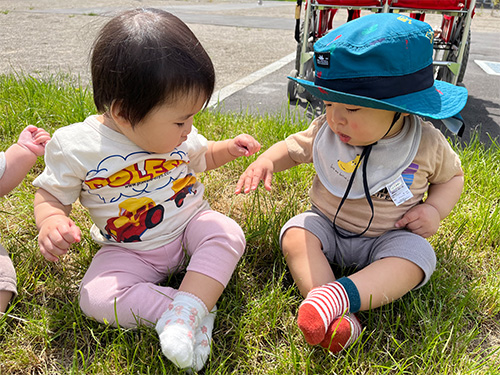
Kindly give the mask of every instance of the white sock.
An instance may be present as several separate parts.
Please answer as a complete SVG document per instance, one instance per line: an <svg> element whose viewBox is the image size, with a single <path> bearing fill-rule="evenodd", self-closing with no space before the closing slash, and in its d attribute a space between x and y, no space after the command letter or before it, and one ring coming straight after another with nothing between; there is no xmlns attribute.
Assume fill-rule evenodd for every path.
<svg viewBox="0 0 500 375"><path fill-rule="evenodd" d="M158 321L156 327L158 333L163 354L179 368L187 368L192 367L193 363L195 340L195 333L201 322L208 314L208 311L205 305L199 298L192 294L185 292L178 292L169 306Z"/></svg>
<svg viewBox="0 0 500 375"><path fill-rule="evenodd" d="M196 331L195 338L195 345L194 350L193 363L192 368L199 372L204 366L210 354L211 348L212 332L216 316L216 311L217 309L215 305L211 312L201 321L200 325Z"/></svg>

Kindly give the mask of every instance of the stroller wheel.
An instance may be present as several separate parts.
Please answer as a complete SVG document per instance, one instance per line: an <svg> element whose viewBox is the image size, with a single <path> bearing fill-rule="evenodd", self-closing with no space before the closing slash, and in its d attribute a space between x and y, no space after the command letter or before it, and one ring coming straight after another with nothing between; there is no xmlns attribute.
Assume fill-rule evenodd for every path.
<svg viewBox="0 0 500 375"><path fill-rule="evenodd" d="M464 53L460 68L457 74L457 84L462 83L464 78L468 60L470 52L471 34L470 29L466 41L462 40L462 43L466 43L464 48ZM438 69L436 79L444 81L450 83L452 83L454 75L453 74L448 67L444 66ZM452 49L449 53L443 56L448 60L454 62L458 62L458 51ZM459 35L461 36L456 38L463 38L463 35Z"/></svg>
<svg viewBox="0 0 500 375"><path fill-rule="evenodd" d="M306 63L305 80L314 82L315 75L314 70L314 66L312 62L312 60L311 60ZM301 95L306 101L311 102L314 100L314 97L309 91L305 90L304 91Z"/></svg>
<svg viewBox="0 0 500 375"><path fill-rule="evenodd" d="M291 80L288 81L287 89L287 93L290 101L296 101L298 98L297 83ZM296 78L298 73L296 69L294 69L290 72L289 76L295 78Z"/></svg>

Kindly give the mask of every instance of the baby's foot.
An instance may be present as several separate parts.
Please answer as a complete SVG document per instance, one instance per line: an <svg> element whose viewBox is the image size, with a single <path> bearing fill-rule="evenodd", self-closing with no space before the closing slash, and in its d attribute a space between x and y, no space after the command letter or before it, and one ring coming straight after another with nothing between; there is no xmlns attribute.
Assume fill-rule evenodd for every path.
<svg viewBox="0 0 500 375"><path fill-rule="evenodd" d="M212 332L216 316L216 312L217 308L215 306L210 313L201 321L200 325L196 331L195 338L195 343L193 357L193 363L192 368L199 372L204 366L210 354L211 348Z"/></svg>
<svg viewBox="0 0 500 375"><path fill-rule="evenodd" d="M203 319L207 316L208 310L202 301L197 297L191 294L184 292L178 292L172 302L157 323L156 328L158 333L163 354L171 361L180 368L186 368L191 367L193 363L195 342L195 332Z"/></svg>
<svg viewBox="0 0 500 375"><path fill-rule="evenodd" d="M331 323L323 340L320 345L333 353L338 353L353 343L360 335L362 330L362 326L357 317L353 313L345 316L340 316Z"/></svg>
<svg viewBox="0 0 500 375"><path fill-rule="evenodd" d="M319 344L324 338L330 324L339 316L344 313L349 306L347 294L342 285L337 282L333 282L313 289L309 292L306 298L299 307L297 322L299 327L303 333L306 340L309 344L314 345Z"/></svg>

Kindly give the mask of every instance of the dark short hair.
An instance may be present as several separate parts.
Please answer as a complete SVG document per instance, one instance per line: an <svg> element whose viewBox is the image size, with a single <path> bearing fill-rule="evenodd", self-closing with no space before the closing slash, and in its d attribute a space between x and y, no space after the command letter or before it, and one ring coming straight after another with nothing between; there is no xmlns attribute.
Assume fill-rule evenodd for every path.
<svg viewBox="0 0 500 375"><path fill-rule="evenodd" d="M94 43L91 56L91 67L94 101L98 111L102 113L108 111L115 100L121 104L122 113L133 126L142 120L156 106L173 102L191 95L204 95L207 103L213 93L215 82L215 74L212 61L196 37L183 21L168 12L157 9L134 9L122 13L114 17L103 27Z"/></svg>

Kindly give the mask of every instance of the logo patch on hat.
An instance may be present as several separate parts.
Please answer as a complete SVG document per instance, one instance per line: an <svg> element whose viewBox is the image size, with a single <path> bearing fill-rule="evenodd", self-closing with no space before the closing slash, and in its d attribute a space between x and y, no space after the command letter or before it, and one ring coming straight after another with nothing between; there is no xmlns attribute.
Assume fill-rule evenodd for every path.
<svg viewBox="0 0 500 375"><path fill-rule="evenodd" d="M316 63L318 67L326 68L330 68L330 53L328 52L317 52L315 53Z"/></svg>

